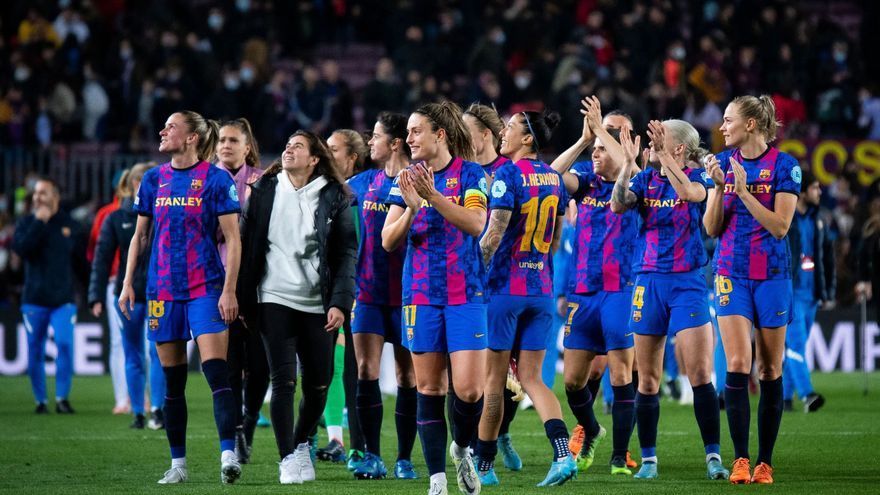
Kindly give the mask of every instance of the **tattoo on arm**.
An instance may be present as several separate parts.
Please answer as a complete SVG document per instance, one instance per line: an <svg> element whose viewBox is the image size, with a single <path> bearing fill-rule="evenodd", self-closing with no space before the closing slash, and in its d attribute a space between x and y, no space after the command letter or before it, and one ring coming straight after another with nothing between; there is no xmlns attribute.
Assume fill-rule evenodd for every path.
<svg viewBox="0 0 880 495"><path fill-rule="evenodd" d="M491 211L491 216L489 222L489 226L480 243L484 262L487 265L496 251L501 241L503 235L506 230L513 212L509 210L496 209Z"/></svg>
<svg viewBox="0 0 880 495"><path fill-rule="evenodd" d="M637 199L635 193L629 190L626 176L622 173L616 181L612 191L612 200L623 205L627 208L632 208L635 204Z"/></svg>

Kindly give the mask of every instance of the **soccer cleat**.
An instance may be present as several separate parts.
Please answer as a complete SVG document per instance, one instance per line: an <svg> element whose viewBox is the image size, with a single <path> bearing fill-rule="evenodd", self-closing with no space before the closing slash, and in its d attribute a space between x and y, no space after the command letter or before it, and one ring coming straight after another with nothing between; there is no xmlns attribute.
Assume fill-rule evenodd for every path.
<svg viewBox="0 0 880 495"><path fill-rule="evenodd" d="M307 442L308 442L310 458L313 466L317 460L317 451L318 449L317 444L318 440L317 433L308 437Z"/></svg>
<svg viewBox="0 0 880 495"><path fill-rule="evenodd" d="M640 469L634 476L635 479L652 480L657 479L659 475L658 476L657 463L655 462L643 462L643 463Z"/></svg>
<svg viewBox="0 0 880 495"><path fill-rule="evenodd" d="M303 482L294 454L288 454L279 464L279 480L281 484L302 484Z"/></svg>
<svg viewBox="0 0 880 495"><path fill-rule="evenodd" d="M602 439L604 439L607 434L606 430L600 424L598 433L593 437L584 443L581 449L580 455L578 456L577 463L579 471L585 471L593 464L596 450Z"/></svg>
<svg viewBox="0 0 880 495"><path fill-rule="evenodd" d="M266 428L270 426L271 426L271 424L268 418L266 417L260 412L259 414L259 418L256 424L259 427Z"/></svg>
<svg viewBox="0 0 880 495"><path fill-rule="evenodd" d="M343 446L336 438L330 440L327 446L324 447L317 450L316 454L318 459L322 461L329 461L335 463L345 462L347 457Z"/></svg>
<svg viewBox="0 0 880 495"><path fill-rule="evenodd" d="M478 495L481 490L480 480L478 475L471 455L469 449L463 449L464 455L460 456L456 456L457 444L453 441L450 446L450 454L453 460L455 466L457 483L460 491L466 495Z"/></svg>
<svg viewBox="0 0 880 495"><path fill-rule="evenodd" d="M730 477L730 473L722 464L721 460L714 457L707 461L707 478L711 480L726 480Z"/></svg>
<svg viewBox="0 0 880 495"><path fill-rule="evenodd" d="M519 455L512 445L510 434L508 433L498 437L497 442L497 447L502 456L504 466L508 469L514 471L520 471L522 468L522 461Z"/></svg>
<svg viewBox="0 0 880 495"><path fill-rule="evenodd" d="M130 428L135 429L144 429L146 420L144 414L136 414L131 424L130 423Z"/></svg>
<svg viewBox="0 0 880 495"><path fill-rule="evenodd" d="M315 472L310 452L310 445L308 442L304 442L299 444L293 454L294 456L294 461L299 471L302 481L315 481Z"/></svg>
<svg viewBox="0 0 880 495"><path fill-rule="evenodd" d="M612 458L610 464L611 467L610 472L611 475L625 475L630 476L633 474L628 466L627 459L621 456L617 456Z"/></svg>
<svg viewBox="0 0 880 495"><path fill-rule="evenodd" d="M765 463L761 462L755 467L753 476L751 478L751 483L756 484L773 484L773 468L769 465Z"/></svg>
<svg viewBox="0 0 880 495"><path fill-rule="evenodd" d="M364 456L362 452L358 450L350 449L348 455L347 467L348 471L353 472L357 467L363 460Z"/></svg>
<svg viewBox="0 0 880 495"><path fill-rule="evenodd" d="M428 495L448 495L447 484L445 477L439 480L431 479L430 486L428 491Z"/></svg>
<svg viewBox="0 0 880 495"><path fill-rule="evenodd" d="M478 471L478 478L479 476L481 486L496 486L500 484L500 481L493 467L485 471Z"/></svg>
<svg viewBox="0 0 880 495"><path fill-rule="evenodd" d="M165 428L164 419L164 415L161 409L157 409L152 411L151 412L151 416L147 424L147 427L152 430L159 430Z"/></svg>
<svg viewBox="0 0 880 495"><path fill-rule="evenodd" d="M816 412L823 406L825 402L825 398L820 394L814 392L808 395L804 400L804 413Z"/></svg>
<svg viewBox="0 0 880 495"><path fill-rule="evenodd" d="M250 445L248 446L243 428L240 426L236 428L235 437L235 454L240 464L248 464L250 459L251 451Z"/></svg>
<svg viewBox="0 0 880 495"><path fill-rule="evenodd" d="M626 466L631 469L634 469L638 467L638 463L633 459L632 459L630 451L627 451L626 456Z"/></svg>
<svg viewBox="0 0 880 495"><path fill-rule="evenodd" d="M579 458L580 454L585 438L585 431L582 425L577 424L572 431L571 436L569 442L569 449L572 454L576 460Z"/></svg>
<svg viewBox="0 0 880 495"><path fill-rule="evenodd" d="M173 484L182 483L187 481L188 475L187 469L184 467L173 467L166 471L162 479L158 480L157 484Z"/></svg>
<svg viewBox="0 0 880 495"><path fill-rule="evenodd" d="M56 402L56 413L63 414L74 414L75 412L67 399L61 399Z"/></svg>
<svg viewBox="0 0 880 495"><path fill-rule="evenodd" d="M363 461L358 465L354 471L355 478L363 480L376 479L381 479L385 478L387 474L387 470L382 459L378 456L369 452L364 455Z"/></svg>
<svg viewBox="0 0 880 495"><path fill-rule="evenodd" d="M241 466L235 453L231 451L224 451L221 456L221 481L225 484L233 484L241 475Z"/></svg>
<svg viewBox="0 0 880 495"><path fill-rule="evenodd" d="M733 484L747 484L751 483L750 468L749 458L737 458L734 462L728 480Z"/></svg>
<svg viewBox="0 0 880 495"><path fill-rule="evenodd" d="M39 403L36 407L34 412L39 415L44 414L49 414L49 410L46 404L47 403Z"/></svg>
<svg viewBox="0 0 880 495"><path fill-rule="evenodd" d="M577 477L578 467L571 454L561 461L556 461L552 462L551 466L544 480L537 484L536 487L560 486L569 480Z"/></svg>
<svg viewBox="0 0 880 495"><path fill-rule="evenodd" d="M394 477L398 479L417 479L418 476L411 461L406 459L400 459L395 463L394 473Z"/></svg>

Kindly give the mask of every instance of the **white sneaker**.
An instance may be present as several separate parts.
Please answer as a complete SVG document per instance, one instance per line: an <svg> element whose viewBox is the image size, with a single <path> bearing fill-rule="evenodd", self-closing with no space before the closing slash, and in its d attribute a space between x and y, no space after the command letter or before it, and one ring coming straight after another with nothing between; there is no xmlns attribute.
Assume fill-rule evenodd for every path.
<svg viewBox="0 0 880 495"><path fill-rule="evenodd" d="M316 478L314 467L311 460L310 447L307 441L298 445L295 451L292 455L294 456L294 461L299 471L302 481L314 481Z"/></svg>
<svg viewBox="0 0 880 495"><path fill-rule="evenodd" d="M459 457L456 454L457 448L457 444L453 441L450 446L450 454L455 464L457 483L460 491L466 495L478 495L481 490L481 484L469 449L465 448L463 456Z"/></svg>
<svg viewBox="0 0 880 495"><path fill-rule="evenodd" d="M158 480L157 484L173 484L182 483L188 480L188 470L184 467L173 467L165 472L162 479Z"/></svg>
<svg viewBox="0 0 880 495"><path fill-rule="evenodd" d="M301 476L299 467L296 462L295 455L293 454L288 454L279 464L279 480L281 484L302 484L303 480Z"/></svg>
<svg viewBox="0 0 880 495"><path fill-rule="evenodd" d="M448 495L447 484L445 477L441 480L437 480L431 479L430 486L428 491L428 495Z"/></svg>
<svg viewBox="0 0 880 495"><path fill-rule="evenodd" d="M221 481L226 484L233 484L241 475L241 467L236 456L233 451L224 451L221 456Z"/></svg>

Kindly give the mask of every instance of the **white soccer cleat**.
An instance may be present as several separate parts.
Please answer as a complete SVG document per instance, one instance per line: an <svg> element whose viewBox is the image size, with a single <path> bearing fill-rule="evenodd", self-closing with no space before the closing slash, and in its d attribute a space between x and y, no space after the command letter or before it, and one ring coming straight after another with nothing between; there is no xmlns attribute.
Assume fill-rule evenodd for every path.
<svg viewBox="0 0 880 495"><path fill-rule="evenodd" d="M302 484L303 480L300 473L300 469L296 461L295 454L288 454L279 464L279 480L281 484Z"/></svg>
<svg viewBox="0 0 880 495"><path fill-rule="evenodd" d="M299 444L293 454L295 463L299 470L302 481L314 481L316 478L314 467L311 460L310 447L309 442L304 442Z"/></svg>
<svg viewBox="0 0 880 495"><path fill-rule="evenodd" d="M182 483L188 480L188 473L186 467L173 467L166 471L162 479L158 480L157 484L173 484Z"/></svg>
<svg viewBox="0 0 880 495"><path fill-rule="evenodd" d="M428 491L428 495L448 495L447 482L444 474L441 479L437 479L431 478L429 490Z"/></svg>
<svg viewBox="0 0 880 495"><path fill-rule="evenodd" d="M454 462L456 470L456 477L459 490L466 495L478 495L481 490L481 484L469 449L463 449L464 453L460 458L456 453L459 450L457 444L453 441L450 446L450 454Z"/></svg>
<svg viewBox="0 0 880 495"><path fill-rule="evenodd" d="M233 451L224 451L221 456L221 481L225 484L233 484L241 475L241 466L236 456Z"/></svg>

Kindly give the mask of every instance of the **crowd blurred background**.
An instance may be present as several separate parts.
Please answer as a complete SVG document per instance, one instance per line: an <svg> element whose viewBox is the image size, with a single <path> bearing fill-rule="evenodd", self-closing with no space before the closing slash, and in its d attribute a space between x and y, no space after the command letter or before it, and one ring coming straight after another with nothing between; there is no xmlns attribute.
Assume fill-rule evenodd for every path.
<svg viewBox="0 0 880 495"><path fill-rule="evenodd" d="M279 155L288 136L301 127L326 135L338 128L370 129L380 110L409 111L422 103L444 99L494 104L503 115L525 109L553 108L564 117L554 139L555 150L566 148L581 132L580 98L595 93L606 109L619 109L632 115L639 131L650 118L682 118L694 124L707 144L716 151L722 146L717 130L725 105L734 95L766 93L774 96L785 139L880 140L880 57L869 55L880 43L878 1L661 0L184 0L3 0L0 11L0 300L8 302L21 275L8 247L15 218L27 211L28 185L35 173L47 173L60 182L66 205L83 223L90 223L96 209L111 198L113 178L126 166L155 156L159 130L169 113L189 108L216 120L246 116L252 123L265 160ZM855 254L867 222L880 222L880 183L866 181L851 154L826 187L823 202L837 237L841 299L850 302ZM879 150L873 177L880 175Z"/></svg>

